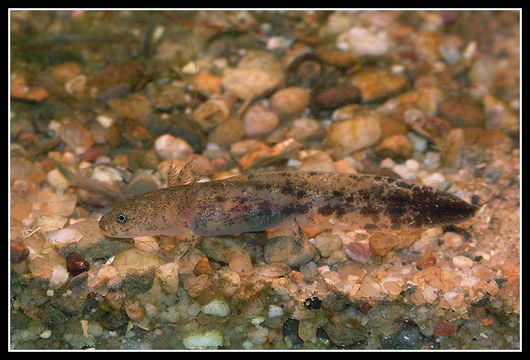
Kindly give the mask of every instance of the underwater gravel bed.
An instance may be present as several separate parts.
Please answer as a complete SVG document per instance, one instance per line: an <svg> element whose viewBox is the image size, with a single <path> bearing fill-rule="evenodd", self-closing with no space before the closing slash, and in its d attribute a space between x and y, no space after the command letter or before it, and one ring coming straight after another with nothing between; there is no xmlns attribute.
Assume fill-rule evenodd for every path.
<svg viewBox="0 0 530 360"><path fill-rule="evenodd" d="M11 10L10 117L10 349L161 349L328 349L515 350L520 348L520 12L514 11L29 11ZM426 185L453 194L477 207L476 215L457 224L399 231L348 230L303 228L297 233L290 227L231 235L192 237L187 235L111 238L100 231L99 220L115 203L168 186L168 172L183 169L203 183L254 172L311 171L386 176ZM296 188L297 194L307 194L310 189ZM211 203L224 202L219 195Z"/></svg>

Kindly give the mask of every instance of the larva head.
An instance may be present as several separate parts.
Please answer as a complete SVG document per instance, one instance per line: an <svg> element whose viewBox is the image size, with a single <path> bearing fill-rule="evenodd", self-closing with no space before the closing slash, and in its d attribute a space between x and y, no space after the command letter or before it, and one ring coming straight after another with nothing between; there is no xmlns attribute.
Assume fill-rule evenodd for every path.
<svg viewBox="0 0 530 360"><path fill-rule="evenodd" d="M99 226L102 231L109 237L128 238L141 236L168 235L175 233L176 222L171 213L171 203L168 198L167 188L140 195L121 203L112 208L100 219Z"/></svg>

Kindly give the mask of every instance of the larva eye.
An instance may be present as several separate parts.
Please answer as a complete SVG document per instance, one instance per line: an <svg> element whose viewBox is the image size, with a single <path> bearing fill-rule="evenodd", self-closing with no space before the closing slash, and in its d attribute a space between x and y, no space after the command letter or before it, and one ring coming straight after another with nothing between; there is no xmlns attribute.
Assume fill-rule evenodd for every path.
<svg viewBox="0 0 530 360"><path fill-rule="evenodd" d="M124 224L128 222L129 218L127 214L123 213L119 213L116 219L116 221L120 224Z"/></svg>

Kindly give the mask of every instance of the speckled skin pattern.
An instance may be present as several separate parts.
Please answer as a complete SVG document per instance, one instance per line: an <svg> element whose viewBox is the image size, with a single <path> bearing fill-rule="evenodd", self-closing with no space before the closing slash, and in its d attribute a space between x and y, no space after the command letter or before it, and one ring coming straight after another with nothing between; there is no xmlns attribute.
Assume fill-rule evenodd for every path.
<svg viewBox="0 0 530 360"><path fill-rule="evenodd" d="M267 172L247 174L219 181L178 186L159 190L138 196L114 207L100 220L100 227L106 235L114 237L132 237L150 235L163 235L190 234L209 236L260 231L273 227L286 226L296 220L301 227L328 228L346 230L362 229L369 230L405 230L457 223L472 217L478 208L455 196L429 187L387 177L364 175L315 172Z"/></svg>

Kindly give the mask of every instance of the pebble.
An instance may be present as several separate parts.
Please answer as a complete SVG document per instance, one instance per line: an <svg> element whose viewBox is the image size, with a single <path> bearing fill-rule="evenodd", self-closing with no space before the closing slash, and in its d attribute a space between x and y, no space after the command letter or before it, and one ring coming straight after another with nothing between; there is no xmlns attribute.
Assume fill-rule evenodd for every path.
<svg viewBox="0 0 530 360"><path fill-rule="evenodd" d="M290 236L281 236L279 237L275 237L267 241L264 248L264 258L266 263L280 262L288 265L293 268L297 268L313 260L318 253L313 245L306 241L300 244L300 240Z"/></svg>
<svg viewBox="0 0 530 360"><path fill-rule="evenodd" d="M230 313L230 309L229 305L225 300L219 299L215 299L210 302L202 307L202 311L204 314L217 316L221 317L225 317L229 315Z"/></svg>
<svg viewBox="0 0 530 360"><path fill-rule="evenodd" d="M282 332L284 340L288 348L300 348L303 344L303 340L299 337L298 332L300 321L292 318L289 318L283 323L282 328Z"/></svg>
<svg viewBox="0 0 530 360"><path fill-rule="evenodd" d="M406 159L410 157L414 149L413 146L409 140L406 135L395 135L385 139L376 147L376 151L379 156L385 158L389 157L395 159L399 158L402 159Z"/></svg>
<svg viewBox="0 0 530 360"><path fill-rule="evenodd" d="M157 268L156 274L160 282L160 286L166 291L171 294L177 293L179 284L179 268L178 264L174 262L170 262L162 265Z"/></svg>
<svg viewBox="0 0 530 360"><path fill-rule="evenodd" d="M327 335L331 341L337 346L341 348L355 348L357 347L366 341L366 335L363 334L362 330L356 328L348 326L345 322L330 322L323 327Z"/></svg>
<svg viewBox="0 0 530 360"><path fill-rule="evenodd" d="M89 270L90 266L90 264L76 252L72 252L67 256L66 261L67 267L69 272L74 276L76 276L80 274Z"/></svg>
<svg viewBox="0 0 530 360"><path fill-rule="evenodd" d="M277 87L281 82L281 77L282 71L276 68L281 65L275 60L271 58L272 54L266 53L260 53L253 58L255 59L249 59L254 52L249 52L249 55L242 59L237 68L228 68L224 70L222 78L222 85L225 89L234 91L240 99L246 100L254 98ZM271 67L274 71L268 71ZM260 55L264 58L259 59Z"/></svg>
<svg viewBox="0 0 530 360"><path fill-rule="evenodd" d="M269 110L267 101L262 101L251 106L245 114L243 120L243 126L246 137L256 137L266 135L276 128L280 121L278 114L274 111Z"/></svg>
<svg viewBox="0 0 530 360"><path fill-rule="evenodd" d="M229 266L231 270L241 275L251 275L253 272L253 268L251 260L249 255L247 254L243 254L241 255L236 255L232 256L229 262Z"/></svg>
<svg viewBox="0 0 530 360"><path fill-rule="evenodd" d="M352 51L360 56L380 56L386 54L392 44L387 34L381 31L377 32L363 27L355 27L341 34L337 38L337 47L342 50L347 51Z"/></svg>
<svg viewBox="0 0 530 360"><path fill-rule="evenodd" d="M387 338L383 338L381 342L384 349L404 350L425 349L423 348L434 349L439 347L437 343L432 339L424 335L418 325L414 322L410 320L405 320L392 336Z"/></svg>
<svg viewBox="0 0 530 360"><path fill-rule="evenodd" d="M350 154L356 151L375 144L379 139L381 135L381 128L378 120L376 117L368 115L360 115L350 119L332 123L328 132L327 140L333 148L337 155L337 156L342 157Z"/></svg>
<svg viewBox="0 0 530 360"><path fill-rule="evenodd" d="M325 90L321 92L312 99L311 106L312 110L333 110L341 106L354 103L358 103L360 100L360 91L356 87L349 85L344 85L342 86L336 86Z"/></svg>
<svg viewBox="0 0 530 360"><path fill-rule="evenodd" d="M192 117L200 126L205 132L210 132L224 120L228 118L232 112L238 96L232 91L227 91L221 95L208 100L197 107L193 112Z"/></svg>
<svg viewBox="0 0 530 360"><path fill-rule="evenodd" d="M369 259L372 255L372 252L368 245L362 242L353 241L347 245L344 249L347 257L362 264L368 264Z"/></svg>
<svg viewBox="0 0 530 360"><path fill-rule="evenodd" d="M222 345L223 341L223 335L219 331L215 330L211 330L201 333L196 333L188 335L183 338L183 342L184 346L188 349L201 349L216 348Z"/></svg>
<svg viewBox="0 0 530 360"><path fill-rule="evenodd" d="M342 248L342 240L339 236L330 234L329 232L325 232L318 235L313 239L313 243L318 250L321 256L325 257L329 257L332 253Z"/></svg>
<svg viewBox="0 0 530 360"><path fill-rule="evenodd" d="M28 258L29 254L30 253L28 248L24 245L18 242L11 240L10 243L10 258L11 262L16 263L20 263L24 261Z"/></svg>
<svg viewBox="0 0 530 360"><path fill-rule="evenodd" d="M70 228L65 228L67 229L56 230L45 233L45 237L47 241L54 245L58 246L62 248L72 243L77 243L83 238L83 234L78 231L78 230Z"/></svg>
<svg viewBox="0 0 530 360"><path fill-rule="evenodd" d="M369 68L359 72L352 76L351 80L351 84L360 90L361 96L363 102L370 102L379 100L404 90L408 85L408 80L405 74L394 74L389 69L383 68Z"/></svg>
<svg viewBox="0 0 530 360"><path fill-rule="evenodd" d="M289 87L280 90L274 93L270 99L270 103L272 108L276 111L283 117L294 116L301 113L306 109L309 104L310 97L309 90L298 87Z"/></svg>
<svg viewBox="0 0 530 360"><path fill-rule="evenodd" d="M195 151L193 149L184 139L175 137L169 134L165 134L156 139L154 146L157 153L163 160L185 159Z"/></svg>
<svg viewBox="0 0 530 360"><path fill-rule="evenodd" d="M69 274L68 273L66 269L62 266L57 266L57 267L52 273L51 277L49 281L49 285L51 289L58 289L65 285L68 279Z"/></svg>
<svg viewBox="0 0 530 360"><path fill-rule="evenodd" d="M452 261L455 266L462 269L472 267L474 264L473 260L465 256L455 256Z"/></svg>
<svg viewBox="0 0 530 360"><path fill-rule="evenodd" d="M455 98L450 98L443 101L440 105L440 113L442 117L450 122L455 127L470 127L472 126L481 127L484 120L484 116L483 112L479 106L469 99Z"/></svg>
<svg viewBox="0 0 530 360"><path fill-rule="evenodd" d="M399 241L397 237L389 233L381 232L377 232L370 235L369 239L369 246L372 251L376 254L380 256L384 256L390 252L393 248L399 245Z"/></svg>

